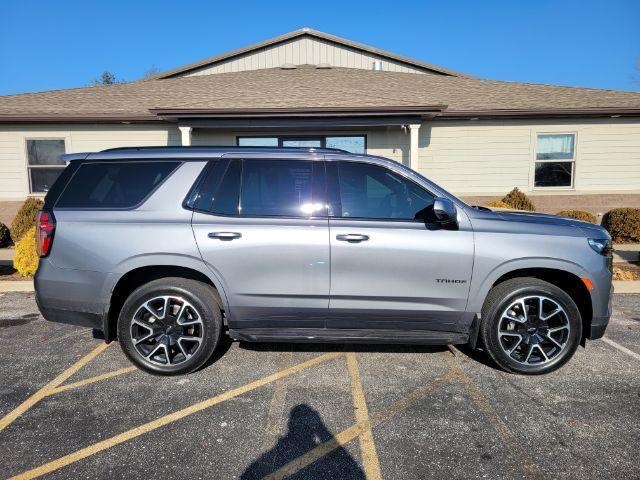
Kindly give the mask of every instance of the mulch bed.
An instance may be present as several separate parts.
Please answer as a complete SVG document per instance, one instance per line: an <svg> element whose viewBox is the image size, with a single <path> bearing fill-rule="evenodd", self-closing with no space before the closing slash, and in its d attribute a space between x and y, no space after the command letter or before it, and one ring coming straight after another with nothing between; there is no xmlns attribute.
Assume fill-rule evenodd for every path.
<svg viewBox="0 0 640 480"><path fill-rule="evenodd" d="M640 263L636 262L631 263L624 263L614 264L613 273L613 279L616 280L628 280L626 281L635 280L640 280Z"/></svg>
<svg viewBox="0 0 640 480"><path fill-rule="evenodd" d="M10 281L29 280L27 278L20 276L18 272L14 269L12 265L0 265L0 281Z"/></svg>

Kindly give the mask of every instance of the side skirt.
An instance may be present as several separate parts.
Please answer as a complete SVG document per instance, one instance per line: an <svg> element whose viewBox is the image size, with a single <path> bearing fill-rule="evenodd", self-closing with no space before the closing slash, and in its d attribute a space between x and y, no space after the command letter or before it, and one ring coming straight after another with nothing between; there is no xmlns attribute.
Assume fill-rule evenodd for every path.
<svg viewBox="0 0 640 480"><path fill-rule="evenodd" d="M228 333L230 337L236 340L251 342L288 342L311 343L371 343L394 344L466 344L469 340L469 334L463 333L422 330L406 331L401 330L365 329L321 329L302 328L292 329L255 328L247 329L230 329Z"/></svg>

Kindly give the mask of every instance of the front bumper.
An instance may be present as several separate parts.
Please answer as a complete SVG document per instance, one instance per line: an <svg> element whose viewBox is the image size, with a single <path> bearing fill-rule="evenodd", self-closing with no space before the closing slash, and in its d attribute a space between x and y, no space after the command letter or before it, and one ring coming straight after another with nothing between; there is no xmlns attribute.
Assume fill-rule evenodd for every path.
<svg viewBox="0 0 640 480"><path fill-rule="evenodd" d="M602 338L608 325L612 311L612 304L614 289L611 281L609 281L609 287L607 292L601 297L600 302L601 307L600 310L603 314L598 315L594 309L594 315L591 320L589 331L585 333L586 339L593 340Z"/></svg>

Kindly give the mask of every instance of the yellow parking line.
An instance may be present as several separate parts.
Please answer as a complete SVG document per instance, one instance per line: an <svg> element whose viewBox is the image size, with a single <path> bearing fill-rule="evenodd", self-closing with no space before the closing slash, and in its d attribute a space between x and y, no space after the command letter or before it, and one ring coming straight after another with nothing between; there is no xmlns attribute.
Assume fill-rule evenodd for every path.
<svg viewBox="0 0 640 480"><path fill-rule="evenodd" d="M329 440L319 445L313 449L288 463L265 478L271 480L279 480L293 475L299 471L363 434L367 430L389 420L435 390L457 377L455 373L449 372L443 376L415 390L405 397L397 401L389 407L378 412L371 416L369 420L358 423L342 431Z"/></svg>
<svg viewBox="0 0 640 480"><path fill-rule="evenodd" d="M348 370L350 378L353 402L356 420L357 424L365 425L365 429L359 436L360 447L366 478L369 480L378 480L382 478L380 466L371 428L368 410L360 375L356 354L350 351L346 356Z"/></svg>
<svg viewBox="0 0 640 480"><path fill-rule="evenodd" d="M518 453L516 456L522 459L522 467L525 471L527 478L538 478L541 476L538 466L532 461L527 453L521 448L519 443L497 413L488 399L473 380L464 372L458 364L452 364L458 378L463 385L469 397L474 405L483 415L493 428L498 434L503 444L510 449ZM456 357L456 348L450 346L452 356ZM450 356L450 362L456 362ZM516 476L515 472L512 473Z"/></svg>
<svg viewBox="0 0 640 480"><path fill-rule="evenodd" d="M52 395L56 394L73 389L93 383L108 379L117 376L131 372L137 370L136 367L126 367L99 375L91 377L75 382L59 386L49 391L47 395Z"/></svg>
<svg viewBox="0 0 640 480"><path fill-rule="evenodd" d="M81 368L107 348L110 344L102 343L92 351L60 374L53 380L32 395L26 400L12 411L0 420L0 432L8 426L24 413L44 398L50 394L50 391L56 388L74 374Z"/></svg>
<svg viewBox="0 0 640 480"><path fill-rule="evenodd" d="M122 443L191 415L275 381L286 376L317 365L329 360L337 358L345 354L338 352L331 352L272 374L250 383L195 404L129 430L69 454L13 477L9 480L26 479L32 479L59 469Z"/></svg>

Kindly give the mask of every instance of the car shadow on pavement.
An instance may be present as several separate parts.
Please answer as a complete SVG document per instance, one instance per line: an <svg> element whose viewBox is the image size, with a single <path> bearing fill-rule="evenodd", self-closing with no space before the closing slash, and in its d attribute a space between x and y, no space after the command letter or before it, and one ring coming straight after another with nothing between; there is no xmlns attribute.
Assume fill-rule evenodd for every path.
<svg viewBox="0 0 640 480"><path fill-rule="evenodd" d="M270 450L266 452L249 465L240 478L244 480L260 479L274 472L325 442L333 438L333 434L328 430L317 411L305 404L299 404L291 409L288 422L288 430L284 436L279 437L275 446ZM338 447L329 454L298 471L294 467L286 476L305 478L365 479L365 474L356 461L344 447Z"/></svg>
<svg viewBox="0 0 640 480"><path fill-rule="evenodd" d="M479 348L473 349L468 345L455 345L456 350L457 350L470 359L476 362L484 365L498 371L502 372L502 370L495 365L492 361L487 353L483 349Z"/></svg>

